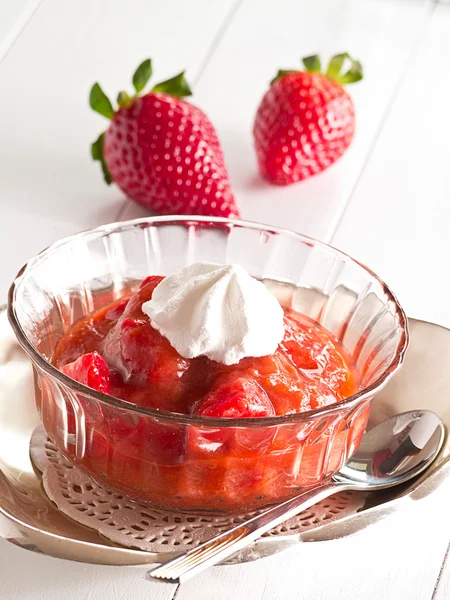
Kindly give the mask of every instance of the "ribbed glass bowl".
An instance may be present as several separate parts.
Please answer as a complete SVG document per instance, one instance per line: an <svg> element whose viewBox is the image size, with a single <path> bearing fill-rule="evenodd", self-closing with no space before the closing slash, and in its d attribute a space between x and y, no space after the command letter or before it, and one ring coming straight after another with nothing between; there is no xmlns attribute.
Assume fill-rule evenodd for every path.
<svg viewBox="0 0 450 600"><path fill-rule="evenodd" d="M190 511L236 511L252 509L280 501L335 474L357 448L367 423L372 398L400 367L408 341L406 316L388 287L368 269L346 255L322 243L296 233L252 223L213 218L183 217L158 217L111 224L61 240L37 255L21 270L9 291L9 318L20 343L31 358L34 367L36 403L44 426L63 455L94 479L129 496L167 508ZM167 275L196 261L240 264L253 276L260 278L283 305L311 317L334 334L356 361L364 389L341 403L298 414L254 419L220 419L176 414L139 406L96 392L66 376L50 364L57 342L76 320L129 292L148 274Z"/></svg>

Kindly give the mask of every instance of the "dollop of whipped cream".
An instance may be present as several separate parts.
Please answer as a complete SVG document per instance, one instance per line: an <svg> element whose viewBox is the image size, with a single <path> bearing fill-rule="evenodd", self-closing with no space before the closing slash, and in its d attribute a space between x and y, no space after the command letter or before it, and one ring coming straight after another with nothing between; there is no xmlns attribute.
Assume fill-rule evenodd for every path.
<svg viewBox="0 0 450 600"><path fill-rule="evenodd" d="M277 348L284 336L283 310L277 299L270 293L263 283L249 275L245 269L238 265L221 265L213 263L200 262L191 265L166 278L156 287L150 300L142 304L142 311L149 316L152 326L159 331L184 358L203 356L226 365L237 364L243 357L258 357L272 354Z"/></svg>

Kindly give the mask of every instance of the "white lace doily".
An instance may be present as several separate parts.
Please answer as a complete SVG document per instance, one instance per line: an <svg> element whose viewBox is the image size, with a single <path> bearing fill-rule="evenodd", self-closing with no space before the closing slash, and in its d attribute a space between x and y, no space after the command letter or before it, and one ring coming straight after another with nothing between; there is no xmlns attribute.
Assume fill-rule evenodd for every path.
<svg viewBox="0 0 450 600"><path fill-rule="evenodd" d="M115 544L151 552L170 552L187 550L245 520L254 513L228 516L190 514L160 510L126 498L94 482L64 459L55 446L48 438L43 427L39 426L34 432L30 444L30 453L33 464L42 475L43 487L47 495L60 511L80 524L96 530L103 536ZM366 495L361 493L342 492L324 500L268 532L264 537L295 535L354 513L364 505Z"/></svg>

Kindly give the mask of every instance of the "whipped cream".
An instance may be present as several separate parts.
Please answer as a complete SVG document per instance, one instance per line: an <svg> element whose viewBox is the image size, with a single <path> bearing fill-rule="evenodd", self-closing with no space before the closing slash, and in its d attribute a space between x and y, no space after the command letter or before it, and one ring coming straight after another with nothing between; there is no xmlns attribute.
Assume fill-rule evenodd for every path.
<svg viewBox="0 0 450 600"><path fill-rule="evenodd" d="M213 263L200 262L191 265L164 279L155 289L151 299L142 305L142 311L149 316L152 326L167 338L180 355L186 358L192 358L204 355L210 359L226 365L237 364L243 357L257 357L272 354L284 337L283 309L277 300L268 290L263 283L249 275L245 269L238 265L221 265Z"/></svg>

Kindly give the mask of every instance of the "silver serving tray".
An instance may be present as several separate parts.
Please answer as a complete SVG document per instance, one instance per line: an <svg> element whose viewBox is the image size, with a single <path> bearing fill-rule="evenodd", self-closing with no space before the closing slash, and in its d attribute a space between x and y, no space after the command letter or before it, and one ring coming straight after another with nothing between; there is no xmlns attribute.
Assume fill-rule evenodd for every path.
<svg viewBox="0 0 450 600"><path fill-rule="evenodd" d="M131 565L159 562L169 557L169 553L161 554L151 553L114 546L95 532L76 523L60 513L48 499L41 487L40 480L33 470L28 453L31 433L39 422L35 409L29 362L18 346L11 343L11 333L2 314L0 312L0 535L9 541L26 549L57 557L98 564ZM414 409L429 409L439 414L450 431L450 368L450 330L427 322L409 319L411 340L403 368L380 394L375 398L369 421L369 428L393 414ZM300 542L328 540L350 535L401 509L406 499L420 500L437 489L449 472L450 441L446 435L444 447L432 467L419 478L403 486L384 492L376 492L369 495L363 508L353 514L303 533L290 536L263 538L233 558L229 562L244 562L275 553Z"/></svg>

